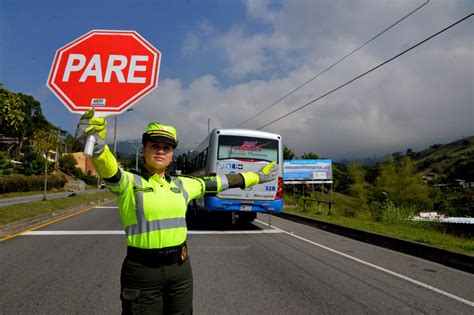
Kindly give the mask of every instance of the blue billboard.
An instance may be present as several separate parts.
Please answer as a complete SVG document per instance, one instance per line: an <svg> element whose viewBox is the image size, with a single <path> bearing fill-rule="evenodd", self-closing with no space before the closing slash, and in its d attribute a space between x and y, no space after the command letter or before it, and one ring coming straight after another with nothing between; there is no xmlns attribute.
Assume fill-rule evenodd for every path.
<svg viewBox="0 0 474 315"><path fill-rule="evenodd" d="M332 183L332 160L284 160L284 182L288 184L305 183Z"/></svg>

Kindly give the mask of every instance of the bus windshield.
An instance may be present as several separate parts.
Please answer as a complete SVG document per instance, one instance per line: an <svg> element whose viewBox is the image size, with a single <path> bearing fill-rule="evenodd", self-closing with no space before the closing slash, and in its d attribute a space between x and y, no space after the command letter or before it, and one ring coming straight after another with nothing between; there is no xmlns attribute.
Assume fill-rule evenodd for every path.
<svg viewBox="0 0 474 315"><path fill-rule="evenodd" d="M218 139L218 160L231 159L229 158L269 161L276 161L278 164L278 140L252 137L240 136L220 135Z"/></svg>

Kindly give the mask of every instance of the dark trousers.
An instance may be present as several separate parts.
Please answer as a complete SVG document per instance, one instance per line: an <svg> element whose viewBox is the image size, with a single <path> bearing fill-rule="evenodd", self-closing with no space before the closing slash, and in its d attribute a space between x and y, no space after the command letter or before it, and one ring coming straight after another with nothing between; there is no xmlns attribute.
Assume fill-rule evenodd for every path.
<svg viewBox="0 0 474 315"><path fill-rule="evenodd" d="M136 262L126 258L123 263L121 273L121 290L122 314L192 314L193 283L191 263L189 257L184 262L152 267Z"/></svg>

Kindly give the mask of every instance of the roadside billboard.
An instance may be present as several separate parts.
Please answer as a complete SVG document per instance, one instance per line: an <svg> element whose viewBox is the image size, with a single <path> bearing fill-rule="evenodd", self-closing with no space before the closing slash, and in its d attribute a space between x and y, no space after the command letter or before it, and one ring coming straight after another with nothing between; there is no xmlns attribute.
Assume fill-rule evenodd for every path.
<svg viewBox="0 0 474 315"><path fill-rule="evenodd" d="M284 184L291 184L314 183L318 184L332 183L332 160L284 160Z"/></svg>

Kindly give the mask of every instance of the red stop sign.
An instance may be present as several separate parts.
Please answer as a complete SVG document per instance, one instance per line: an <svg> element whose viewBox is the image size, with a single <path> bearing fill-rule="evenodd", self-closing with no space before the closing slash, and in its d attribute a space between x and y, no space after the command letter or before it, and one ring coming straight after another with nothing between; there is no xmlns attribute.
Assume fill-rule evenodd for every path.
<svg viewBox="0 0 474 315"><path fill-rule="evenodd" d="M81 113L94 106L96 112L115 113L121 113L151 91L157 87L161 53L137 33L132 31L93 30L61 48L57 50L50 73L47 84L52 91L66 106L71 112Z"/></svg>

